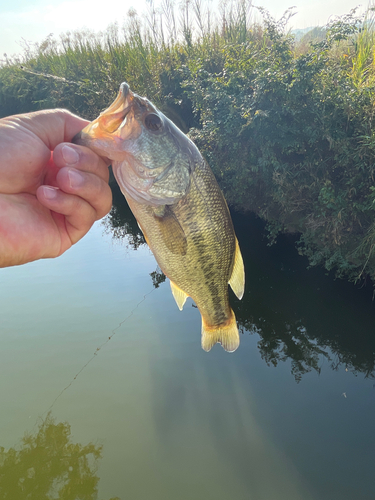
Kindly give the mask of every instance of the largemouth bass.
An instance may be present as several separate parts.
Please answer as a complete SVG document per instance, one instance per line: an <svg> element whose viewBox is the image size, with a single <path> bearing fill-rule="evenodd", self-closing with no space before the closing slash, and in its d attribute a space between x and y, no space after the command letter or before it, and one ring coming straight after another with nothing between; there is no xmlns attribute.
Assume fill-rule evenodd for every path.
<svg viewBox="0 0 375 500"><path fill-rule="evenodd" d="M148 100L132 92L127 84L123 82L118 96L112 105L79 133L73 141L87 146L99 154L110 159L115 177L161 269L170 280L172 293L181 311L188 295L194 300L202 316L201 344L204 350L209 351L215 343L220 343L226 351L233 352L239 346L239 335L235 317L229 303L228 282L238 298L242 298L244 290L244 268L241 254L226 202L211 170L192 141L184 134Z"/></svg>

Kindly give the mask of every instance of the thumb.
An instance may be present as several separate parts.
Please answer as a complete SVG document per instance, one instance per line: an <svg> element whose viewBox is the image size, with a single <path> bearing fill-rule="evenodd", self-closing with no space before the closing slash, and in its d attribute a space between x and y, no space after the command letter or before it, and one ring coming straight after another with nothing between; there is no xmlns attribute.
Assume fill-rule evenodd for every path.
<svg viewBox="0 0 375 500"><path fill-rule="evenodd" d="M64 142L71 142L72 138L90 122L75 115L67 110L61 109L54 109L52 110L45 110L19 115L17 116L18 122L22 123L23 127L27 129L41 139L41 140L52 152L58 144Z"/></svg>

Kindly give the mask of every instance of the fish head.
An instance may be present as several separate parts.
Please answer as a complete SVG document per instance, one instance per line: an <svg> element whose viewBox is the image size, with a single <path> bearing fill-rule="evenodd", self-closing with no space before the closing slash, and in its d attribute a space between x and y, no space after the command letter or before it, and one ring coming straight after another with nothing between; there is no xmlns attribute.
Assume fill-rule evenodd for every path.
<svg viewBox="0 0 375 500"><path fill-rule="evenodd" d="M84 145L95 151L98 155L106 157L111 160L114 174L119 185L125 196L130 196L136 201L154 206L175 204L187 193L190 183L190 177L196 163L203 160L199 151L192 141L180 130L155 106L147 99L132 92L127 83L122 83L117 97L113 104L96 119L88 125L74 138L73 142Z"/></svg>

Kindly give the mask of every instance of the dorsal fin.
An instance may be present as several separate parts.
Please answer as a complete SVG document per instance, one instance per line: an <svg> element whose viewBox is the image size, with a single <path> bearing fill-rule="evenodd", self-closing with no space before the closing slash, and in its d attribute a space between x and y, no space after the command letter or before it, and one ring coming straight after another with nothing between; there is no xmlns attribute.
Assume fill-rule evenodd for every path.
<svg viewBox="0 0 375 500"><path fill-rule="evenodd" d="M170 282L171 290L174 298L180 310L181 312L188 296L187 294L171 281Z"/></svg>
<svg viewBox="0 0 375 500"><path fill-rule="evenodd" d="M243 261L242 257L237 238L236 239L236 244L234 260L232 272L231 276L229 280L229 284L236 296L240 299L242 298L244 293L245 277Z"/></svg>

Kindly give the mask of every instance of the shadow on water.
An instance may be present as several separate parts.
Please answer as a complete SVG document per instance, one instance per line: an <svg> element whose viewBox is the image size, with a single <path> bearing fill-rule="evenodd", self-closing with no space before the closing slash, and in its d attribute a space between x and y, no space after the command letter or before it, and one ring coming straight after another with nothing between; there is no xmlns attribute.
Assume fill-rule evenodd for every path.
<svg viewBox="0 0 375 500"><path fill-rule="evenodd" d="M5 500L36 500L69 499L96 500L98 496L98 486L99 478L96 473L98 467L98 463L102 457L102 447L91 443L84 445L71 442L71 432L69 423L57 423L50 415L40 424L36 434L26 434L21 441L21 447L6 450L0 446L0 499ZM117 497L109 500L121 500Z"/></svg>
<svg viewBox="0 0 375 500"><path fill-rule="evenodd" d="M244 298L240 301L231 293L231 300L242 334L259 334L258 348L264 361L275 366L282 361L290 360L293 374L298 382L305 373L313 370L320 371L320 367L325 360L333 370L343 365L352 373L363 373L367 378L375 375L375 308L372 285L358 286L333 277L320 268L309 269L307 259L299 256L292 236L279 236L277 244L269 247L263 222L254 216L233 212L232 216L244 259L246 274L246 288ZM105 223L107 232L112 232L115 238L125 238L130 246L135 249L146 242L119 189L113 184L114 205ZM151 276L155 288L165 280L164 276L158 268Z"/></svg>

